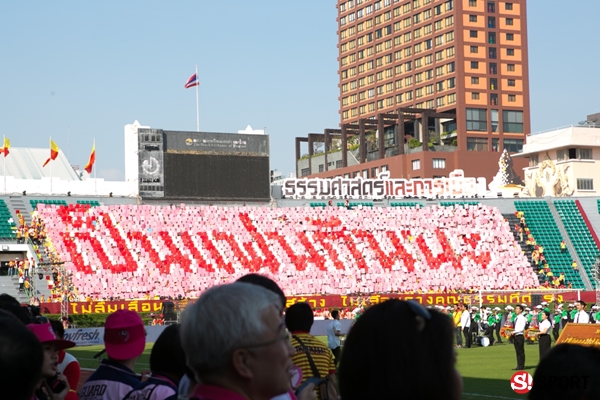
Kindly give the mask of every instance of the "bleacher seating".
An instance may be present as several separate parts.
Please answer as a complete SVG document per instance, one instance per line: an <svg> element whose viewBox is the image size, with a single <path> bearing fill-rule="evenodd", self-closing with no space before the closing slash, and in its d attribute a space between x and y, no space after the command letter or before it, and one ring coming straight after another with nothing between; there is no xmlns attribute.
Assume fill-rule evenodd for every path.
<svg viewBox="0 0 600 400"><path fill-rule="evenodd" d="M416 202L391 202L390 205L392 207L422 207L422 203Z"/></svg>
<svg viewBox="0 0 600 400"><path fill-rule="evenodd" d="M481 203L474 201L443 201L439 203L441 206L446 207L463 206L470 205L475 206Z"/></svg>
<svg viewBox="0 0 600 400"><path fill-rule="evenodd" d="M600 252L574 200L556 200L554 203L572 243L574 248L583 264L582 266L593 285L595 283L593 268L596 257Z"/></svg>
<svg viewBox="0 0 600 400"><path fill-rule="evenodd" d="M49 236L73 277L73 283L81 296L90 295L94 298L141 298L147 293L153 295L195 297L214 284L230 282L249 272L259 272L276 280L288 295L404 292L440 292L480 288L484 290L533 288L538 286L537 276L523 255L501 213L495 208L484 206L407 208L367 207L360 209L299 207L274 209L257 207L173 206L129 205L89 207L71 204L67 207L40 206L39 215L45 222Z"/></svg>
<svg viewBox="0 0 600 400"><path fill-rule="evenodd" d="M92 207L100 206L101 205L98 201L94 200L79 200L78 199L77 204L86 204Z"/></svg>
<svg viewBox="0 0 600 400"><path fill-rule="evenodd" d="M600 213L600 199L598 200L597 201L598 209L598 213Z"/></svg>
<svg viewBox="0 0 600 400"><path fill-rule="evenodd" d="M349 207L351 208L355 208L359 206L373 208L373 203L371 202L349 202ZM344 202L338 202L337 205L339 207L345 207Z"/></svg>
<svg viewBox="0 0 600 400"><path fill-rule="evenodd" d="M58 205L67 206L67 205L66 201L62 200L41 199L31 199L30 202L31 207L35 210L36 210L38 204L53 205Z"/></svg>
<svg viewBox="0 0 600 400"><path fill-rule="evenodd" d="M0 237L5 238L11 238L15 237L15 231L16 225L12 216L4 200L0 199Z"/></svg>
<svg viewBox="0 0 600 400"><path fill-rule="evenodd" d="M573 288L584 288L584 284L578 272L574 271L571 265L573 260L568 250L562 253L560 249L560 244L563 239L548 205L545 201L515 201L515 206L518 211L523 211L528 226L538 245L542 245L549 266L554 276L558 276L562 272L568 282L572 283Z"/></svg>

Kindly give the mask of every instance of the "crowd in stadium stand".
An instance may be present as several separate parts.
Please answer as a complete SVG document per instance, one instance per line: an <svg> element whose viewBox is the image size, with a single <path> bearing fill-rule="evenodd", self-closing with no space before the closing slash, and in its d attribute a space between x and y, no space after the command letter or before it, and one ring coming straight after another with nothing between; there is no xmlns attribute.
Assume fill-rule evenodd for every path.
<svg viewBox="0 0 600 400"><path fill-rule="evenodd" d="M401 209L385 208L350 210L342 208L288 208L284 210L246 207L135 206L87 207L71 205L67 207L39 206L38 213L46 223L48 237L64 261L79 300L97 300L196 297L216 282L229 282L248 272L260 272L278 280L290 295L321 293L462 293L477 287L485 290L539 287L537 275L513 238L510 227L496 208L484 206L408 208Z"/></svg>
<svg viewBox="0 0 600 400"><path fill-rule="evenodd" d="M519 224L514 227L518 231L520 242L524 241L531 252L531 261L533 265L537 270L542 286L547 288L560 289L571 288L572 284L565 279L565 275L561 272L559 276L555 276L551 270L549 262L544 253L544 245L538 243L532 234L526 222L525 213L521 211L516 211L515 215L519 220ZM561 252L566 252L566 245L563 239L559 244ZM577 262L573 261L575 271Z"/></svg>

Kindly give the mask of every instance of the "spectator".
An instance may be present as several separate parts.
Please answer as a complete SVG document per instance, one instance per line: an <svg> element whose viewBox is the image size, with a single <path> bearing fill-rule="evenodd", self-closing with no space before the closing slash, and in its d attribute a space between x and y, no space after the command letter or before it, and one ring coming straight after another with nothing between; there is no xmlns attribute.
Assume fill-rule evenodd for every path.
<svg viewBox="0 0 600 400"><path fill-rule="evenodd" d="M560 247L560 249L561 253L565 253L566 251L566 244L564 240L561 240Z"/></svg>
<svg viewBox="0 0 600 400"><path fill-rule="evenodd" d="M74 342L58 339L53 331L50 323L44 323L42 324L30 324L26 326L37 338L43 347L44 357L43 365L41 369L42 379L39 383L34 395L34 400L64 400L69 392L70 388L65 376L58 371L58 351L76 346ZM58 383L62 382L62 390L56 389ZM54 392L58 390L58 393Z"/></svg>
<svg viewBox="0 0 600 400"><path fill-rule="evenodd" d="M192 370L197 381L203 382L191 393L190 399L251 399L260 398L267 399L288 392L290 388L293 349L290 345L289 338L282 316L281 300L278 296L264 288L248 283L237 282L232 284L213 287L202 294L202 296L184 312L181 330L182 345L187 351L186 358L188 367Z"/></svg>
<svg viewBox="0 0 600 400"><path fill-rule="evenodd" d="M574 260L573 260L571 265L575 272L576 271L578 270L578 266L576 261Z"/></svg>
<svg viewBox="0 0 600 400"><path fill-rule="evenodd" d="M81 400L120 400L141 382L133 371L135 364L145 348L145 332L143 322L140 316L135 312L127 310L119 310L108 316L105 324L104 339L108 360L103 360L99 367L88 379L82 388L80 394Z"/></svg>
<svg viewBox="0 0 600 400"><path fill-rule="evenodd" d="M367 399L419 399L454 400L461 398L462 386L461 378L455 367L456 358L453 346L453 324L446 316L434 310L427 310L416 302L393 299L376 305L367 310L350 331L346 340L340 364L339 381L341 395L344 400Z"/></svg>
<svg viewBox="0 0 600 400"><path fill-rule="evenodd" d="M462 347L462 330L461 323L462 309L460 304L455 304L454 307L453 320L455 328L456 344L457 349Z"/></svg>
<svg viewBox="0 0 600 400"><path fill-rule="evenodd" d="M340 317L338 309L331 312L333 320L328 326L327 330L328 344L329 349L333 352L335 366L337 367L339 360L340 356L341 346L340 337L343 337L344 335L341 331L341 324L339 321Z"/></svg>
<svg viewBox="0 0 600 400"><path fill-rule="evenodd" d="M333 353L323 342L313 336L309 333L314 321L314 317L313 312L309 304L302 302L293 305L286 310L285 321L286 325L292 334L292 344L296 354L292 357L294 364L302 370L302 383L312 377L327 379L327 384L316 388L317 394L317 398L324 398L320 391L327 389L330 399L337 399L337 391L335 388L335 378L336 368Z"/></svg>
<svg viewBox="0 0 600 400"><path fill-rule="evenodd" d="M15 316L4 310L0 310L0 372L0 383L2 398L17 400L31 400L36 387L40 383L42 367L44 360L44 349L34 334L25 327Z"/></svg>
<svg viewBox="0 0 600 400"><path fill-rule="evenodd" d="M80 375L81 372L80 365L76 358L63 350L59 350L58 359L58 369L66 378L71 389L65 398L65 400L77 400L78 396L75 390L76 390L79 383ZM65 331L63 325L60 321L52 320L50 322L53 330L58 339L63 340Z"/></svg>
<svg viewBox="0 0 600 400"><path fill-rule="evenodd" d="M4 294L0 294L0 309L6 311L11 314L15 317L25 325L29 324L33 322L32 316L27 308L23 307L15 298L7 294L3 293Z"/></svg>
<svg viewBox="0 0 600 400"><path fill-rule="evenodd" d="M185 372L185 357L180 338L180 325L169 325L161 334L153 346L150 358L150 368L152 375L150 378L140 384L127 395L123 400L136 400L140 399L149 400L177 400L178 396L177 389L180 381Z"/></svg>
<svg viewBox="0 0 600 400"><path fill-rule="evenodd" d="M546 357L540 361L533 378L535 383L529 394L529 400L549 400L560 399L579 400L600 399L600 380L596 378L600 375L600 348L568 344L559 344L550 350Z"/></svg>

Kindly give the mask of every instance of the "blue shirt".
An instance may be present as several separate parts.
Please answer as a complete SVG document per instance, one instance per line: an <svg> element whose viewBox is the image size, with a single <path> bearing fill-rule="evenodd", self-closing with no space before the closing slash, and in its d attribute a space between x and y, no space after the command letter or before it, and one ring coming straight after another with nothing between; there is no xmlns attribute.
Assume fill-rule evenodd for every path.
<svg viewBox="0 0 600 400"><path fill-rule="evenodd" d="M122 400L132 389L140 384L140 380L136 374L130 369L115 361L109 360L102 360L101 364L98 368L88 379L81 389L79 399L82 400Z"/></svg>
<svg viewBox="0 0 600 400"><path fill-rule="evenodd" d="M327 329L328 345L329 348L333 350L334 349L338 347L340 347L340 341L339 337L335 335L336 330L341 332L341 323L337 320L334 319L329 325Z"/></svg>

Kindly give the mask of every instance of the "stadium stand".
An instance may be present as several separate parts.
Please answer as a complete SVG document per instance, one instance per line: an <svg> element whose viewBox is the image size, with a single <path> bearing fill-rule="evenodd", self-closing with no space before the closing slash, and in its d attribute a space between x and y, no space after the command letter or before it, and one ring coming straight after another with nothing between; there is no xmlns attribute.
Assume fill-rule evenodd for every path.
<svg viewBox="0 0 600 400"><path fill-rule="evenodd" d="M86 204L91 206L93 207L102 205L99 202L95 200L77 200L77 204Z"/></svg>
<svg viewBox="0 0 600 400"><path fill-rule="evenodd" d="M574 248L583 264L582 266L585 272L588 276L593 285L595 283L593 268L596 257L600 252L574 200L556 200L554 203L572 243Z"/></svg>
<svg viewBox="0 0 600 400"><path fill-rule="evenodd" d="M538 244L543 245L545 254L551 270L556 277L563 272L568 282L572 282L573 288L584 288L584 284L578 272L573 270L571 266L572 258L568 250L562 253L559 244L563 239L546 201L515 201L515 206L518 211L523 211L527 220L527 224Z"/></svg>
<svg viewBox="0 0 600 400"><path fill-rule="evenodd" d="M498 209L486 206L403 208L384 207L348 209L335 207L317 208L310 207L273 209L264 207L171 206L133 205L104 206L70 205L66 207L39 204L38 211L46 226L48 236L65 263L80 298L142 298L146 296L193 297L216 283L230 282L249 272L260 272L276 280L288 295L410 292L417 293L465 291L480 288L485 290L538 288L538 278L514 238L509 226Z"/></svg>
<svg viewBox="0 0 600 400"><path fill-rule="evenodd" d="M32 208L34 210L36 209L38 204L56 205L60 205L67 206L67 202L63 200L58 200L38 199L32 199L29 201Z"/></svg>
<svg viewBox="0 0 600 400"><path fill-rule="evenodd" d="M392 207L418 207L416 206L422 207L422 203L416 202L391 202L390 205Z"/></svg>
<svg viewBox="0 0 600 400"><path fill-rule="evenodd" d="M0 199L0 238L15 238L15 233L16 225L12 216L4 200Z"/></svg>
<svg viewBox="0 0 600 400"><path fill-rule="evenodd" d="M471 205L475 206L481 203L478 202L470 201L454 201L446 202L448 201L443 201L439 203L441 206L446 207L460 206Z"/></svg>

